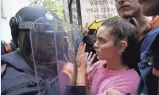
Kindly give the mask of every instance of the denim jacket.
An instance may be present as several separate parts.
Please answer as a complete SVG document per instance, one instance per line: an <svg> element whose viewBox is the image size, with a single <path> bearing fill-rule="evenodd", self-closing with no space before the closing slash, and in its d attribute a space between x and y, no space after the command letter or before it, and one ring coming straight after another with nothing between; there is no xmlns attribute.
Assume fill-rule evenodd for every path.
<svg viewBox="0 0 159 95"><path fill-rule="evenodd" d="M158 70L159 70L159 26L158 26L154 28L150 31L149 32L141 44L140 51L140 57L141 61L138 65L141 73L141 79L139 84L138 91L137 90L138 95L157 95L158 81L158 77L152 74L152 68L154 68Z"/></svg>

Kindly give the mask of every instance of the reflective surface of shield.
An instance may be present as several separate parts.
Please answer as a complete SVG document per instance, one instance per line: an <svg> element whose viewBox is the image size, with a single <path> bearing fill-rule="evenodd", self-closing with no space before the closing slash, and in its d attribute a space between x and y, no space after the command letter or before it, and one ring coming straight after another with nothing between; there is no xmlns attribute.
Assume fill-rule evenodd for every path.
<svg viewBox="0 0 159 95"><path fill-rule="evenodd" d="M69 79L68 75L61 71L64 65L68 63L70 63L74 64L73 66L74 70L73 73L73 77L76 77L76 52L79 44L82 38L81 34L80 33L80 29L75 27L70 24L63 23L56 20L50 20L46 18L40 18L33 23L24 24L20 24L24 27L26 26L23 25L28 25L25 27L30 27L30 39L32 50L32 57L31 57L34 64L35 75L38 81L39 78L43 80L43 84L42 84L37 83L37 88L39 92L39 95L66 95L67 89L67 87L69 83ZM74 83L75 85L75 80Z"/></svg>

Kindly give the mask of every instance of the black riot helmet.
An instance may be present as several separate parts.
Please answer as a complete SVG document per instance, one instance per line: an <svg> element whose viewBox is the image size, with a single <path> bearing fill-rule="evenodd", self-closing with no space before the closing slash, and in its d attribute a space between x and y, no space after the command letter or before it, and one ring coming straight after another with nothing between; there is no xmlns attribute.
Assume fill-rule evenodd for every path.
<svg viewBox="0 0 159 95"><path fill-rule="evenodd" d="M55 41L53 40L54 36L53 38L54 30L53 32L54 27L53 26L57 24L52 23L56 21L58 22L59 20L56 14L52 11L51 11L44 7L35 5L33 6L28 6L23 8L19 10L15 16L11 18L10 23L12 39L16 46L16 48L19 48L19 52L20 54L24 59L26 61L34 68L36 68L38 74L42 73L44 73L40 75L44 78L51 77L58 75L57 74L56 58L55 47ZM36 63L33 65L29 63ZM37 65L35 66L34 66L35 64Z"/></svg>
<svg viewBox="0 0 159 95"><path fill-rule="evenodd" d="M15 16L16 17L12 17L10 20L10 25L12 38L14 43L15 43L17 49L19 46L20 53L24 54L28 56L30 56L31 52L31 46L29 36L29 32L30 30L26 28L25 29L21 29L19 28L19 24L22 22L33 22L40 18L48 16L47 15L49 11L49 14L53 16L54 19L58 19L57 15L52 11L50 11L46 8L41 6L34 5L32 6L28 6L23 8L19 10Z"/></svg>

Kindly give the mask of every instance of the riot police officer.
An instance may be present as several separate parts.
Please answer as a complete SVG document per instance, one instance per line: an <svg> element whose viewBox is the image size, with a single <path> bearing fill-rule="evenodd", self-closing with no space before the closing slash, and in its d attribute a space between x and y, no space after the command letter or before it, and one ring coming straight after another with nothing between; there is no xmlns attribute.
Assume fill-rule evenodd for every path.
<svg viewBox="0 0 159 95"><path fill-rule="evenodd" d="M61 29L62 30L58 25L58 18L54 12L50 11L45 8L41 6L28 6L19 10L15 16L11 18L10 23L11 32L13 41L18 49L19 50L6 54L2 55L1 59L2 67L5 65L4 68L5 67L3 71L1 71L2 82L1 93L3 95L56 95L60 95L60 85L68 84L63 82L63 84L59 83L59 75L58 71L60 71L60 67L57 66L58 54L56 48L56 40L58 33L54 33ZM68 77L66 74L61 74L61 78L67 80ZM62 66L64 62L59 62ZM61 39L65 37L58 36L62 38ZM64 33L59 32L61 33L60 35Z"/></svg>

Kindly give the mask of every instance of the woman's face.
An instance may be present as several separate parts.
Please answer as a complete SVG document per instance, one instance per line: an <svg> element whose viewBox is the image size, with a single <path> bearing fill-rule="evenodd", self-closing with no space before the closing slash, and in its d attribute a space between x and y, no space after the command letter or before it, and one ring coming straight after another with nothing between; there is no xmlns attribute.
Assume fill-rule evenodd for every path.
<svg viewBox="0 0 159 95"><path fill-rule="evenodd" d="M112 35L111 34L112 29L111 27L101 26L98 30L96 36L96 41L94 45L95 49L97 53L97 56L98 60L111 60L116 58L114 57L116 57L118 53L117 54L118 48L114 43L114 40Z"/></svg>

